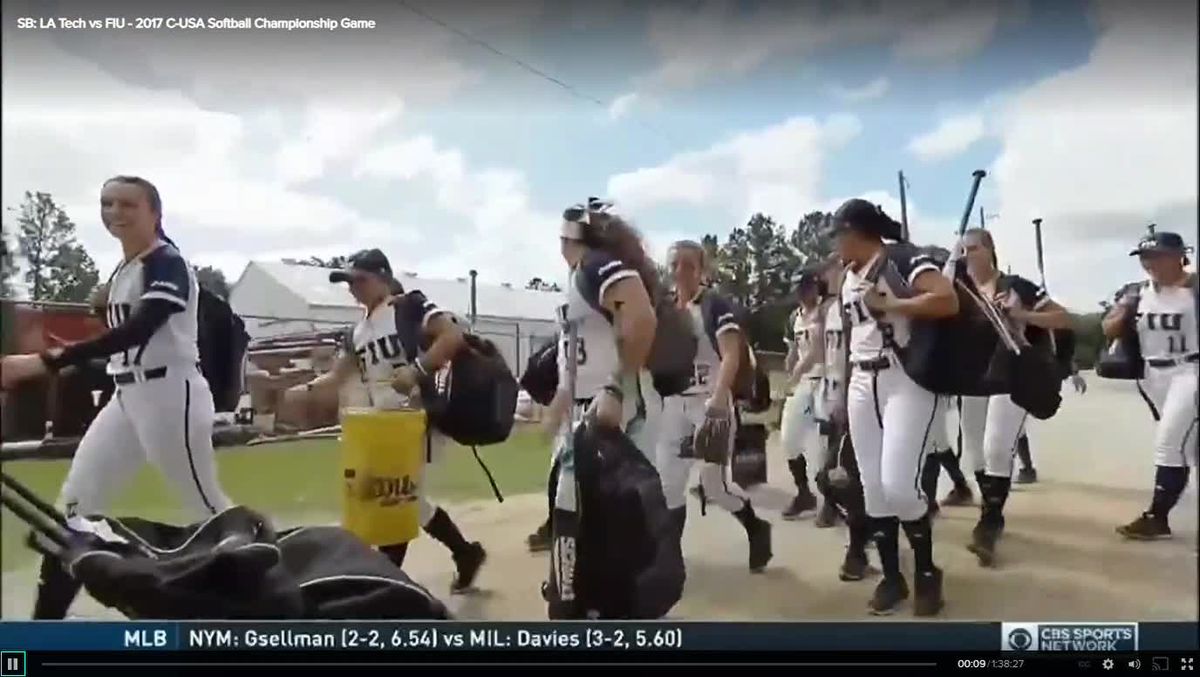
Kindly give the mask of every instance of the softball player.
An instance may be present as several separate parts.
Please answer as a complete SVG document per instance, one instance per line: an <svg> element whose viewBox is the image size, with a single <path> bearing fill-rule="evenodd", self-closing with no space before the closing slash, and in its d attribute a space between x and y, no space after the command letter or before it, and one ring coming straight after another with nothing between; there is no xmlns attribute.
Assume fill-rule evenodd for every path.
<svg viewBox="0 0 1200 677"><path fill-rule="evenodd" d="M833 302L826 308L824 326L824 356L825 364L820 411L828 449L824 467L817 475L817 484L822 493L841 513L847 526L848 544L843 562L839 570L839 578L844 581L856 581L864 579L870 571L866 547L870 538L869 521L865 510L861 477L851 444L844 444L848 435L845 407L842 401L846 379L847 344L840 304ZM841 289L843 270L836 258L827 269L826 286L831 289Z"/></svg>
<svg viewBox="0 0 1200 677"><path fill-rule="evenodd" d="M749 546L749 567L752 572L762 572L771 558L771 524L757 516L749 498L727 480L727 466L732 452L737 416L731 389L738 372L744 338L729 303L715 292L701 287L706 261L703 246L691 241L679 241L672 246L669 261L678 303L689 311L698 340L694 374L689 389L682 394L665 398L656 455L658 468L668 508L677 516L680 533L686 517L686 485L697 455L701 458L700 487L702 503L710 500L735 516L746 530ZM707 434L719 430L712 438L721 449L706 449L702 442Z"/></svg>
<svg viewBox="0 0 1200 677"><path fill-rule="evenodd" d="M964 455L976 473L981 496L981 516L972 533L972 542L968 547L977 557L982 567L994 564L996 542L1005 527L1003 509L1010 492L1018 443L1028 418L1027 412L1014 403L1007 393L987 397L962 397L960 401L960 425ZM1049 298L1043 289L1022 277L1000 273L994 243L990 233L982 228L965 231L963 242L968 272L983 298L990 300L1007 314L1019 327L1025 327L1026 338L1031 344L1048 345L1050 340L1049 330L1070 328L1070 318L1065 309Z"/></svg>
<svg viewBox="0 0 1200 677"><path fill-rule="evenodd" d="M1145 366L1145 377L1138 382L1138 388L1158 423L1154 441L1156 470L1153 495L1149 508L1134 521L1116 530L1128 539L1150 540L1170 537L1169 514L1187 485L1191 467L1197 460L1198 395L1197 384L1200 367L1200 339L1197 335L1197 305L1200 301L1196 273L1186 271L1189 249L1180 235L1169 232L1158 232L1142 240L1131 255L1137 255L1150 280L1130 289L1120 298L1103 322L1104 334L1111 339L1120 337L1127 323L1132 320L1136 329Z"/></svg>
<svg viewBox="0 0 1200 677"><path fill-rule="evenodd" d="M910 592L899 566L898 534L902 524L915 555L915 615L935 615L942 607L942 571L934 565L931 527L926 502L918 481L932 426L937 417L939 398L914 382L905 371L893 347L907 345L911 318L937 319L957 313L957 298L950 282L932 260L923 254L889 255L882 239L900 240L901 226L876 206L862 199L851 199L834 212L837 251L847 267L839 295L844 311L851 325L849 332L850 375L848 385L848 424L863 485L865 506L885 574L868 605L872 614L891 614Z"/></svg>
<svg viewBox="0 0 1200 677"><path fill-rule="evenodd" d="M116 385L115 393L88 428L73 458L58 499L69 519L106 512L114 495L148 460L161 471L189 512L199 520L230 508L231 502L218 483L212 440L214 406L210 387L198 368L197 325L197 280L191 267L162 231L162 203L156 187L140 177L118 176L106 181L101 190L101 218L108 231L120 241L125 258L109 279L105 312L108 331L94 339L34 355L4 357L3 386L100 357L108 357L107 370ZM56 559L43 559L34 619L63 619L79 588Z"/></svg>
<svg viewBox="0 0 1200 677"><path fill-rule="evenodd" d="M552 469L557 467L557 477L551 477L551 577L555 593L561 602L573 601L567 582L575 579L576 540L581 523L578 518L574 455L571 446L576 425L589 414L597 424L622 429L653 464L652 426L647 426L648 394L654 390L645 366L654 342L657 320L651 299L658 294L657 268L644 252L638 232L622 219L608 211L611 205L592 197L586 205L576 205L564 210L560 233L561 252L570 270L565 302L557 311L560 330L558 391L546 413L546 428L560 431L554 446ZM570 425L562 425L569 416Z"/></svg>
<svg viewBox="0 0 1200 677"><path fill-rule="evenodd" d="M960 482L967 499L970 500L971 491L962 474L957 457L949 439L949 425L950 398L944 396L939 403L937 416L933 424L930 436L930 449L925 459L922 471L922 490L925 495L930 516L935 516L941 511L936 498L938 481L942 467L946 467L955 485L951 493L959 492Z"/></svg>
<svg viewBox="0 0 1200 677"><path fill-rule="evenodd" d="M357 379L358 399L366 399L370 408L388 411L420 405L411 396L420 376L434 373L446 364L463 344L463 334L452 315L425 299L421 305L401 306L409 316L400 319L412 323L433 341L418 355L407 355L397 331L397 305L404 290L394 278L388 258L378 249L362 250L350 257L347 269L330 272L330 283L347 282L356 301L364 307L364 316L353 329L347 350L331 371L293 389L295 393L329 387L338 388ZM488 554L479 542L468 542L445 510L431 502L425 491L426 477L417 478L420 523L427 533L450 550L457 572L451 584L451 593L461 593L471 589ZM437 467L447 441L439 432L430 431L427 438L426 471ZM408 544L403 543L379 547L399 568L403 566Z"/></svg>
<svg viewBox="0 0 1200 677"><path fill-rule="evenodd" d="M783 405L781 424L781 441L788 459L787 463L797 489L797 494L782 515L785 520L798 520L803 513L817 508L817 500L808 486L807 470L810 464L816 469L822 468L824 460L818 420L824 371L824 346L823 323L829 304L822 292L820 277L814 272L805 270L796 281L800 304L789 318L784 332L788 350L785 366L789 374L789 385L793 390ZM832 506L827 501L819 516L819 526L833 526Z"/></svg>

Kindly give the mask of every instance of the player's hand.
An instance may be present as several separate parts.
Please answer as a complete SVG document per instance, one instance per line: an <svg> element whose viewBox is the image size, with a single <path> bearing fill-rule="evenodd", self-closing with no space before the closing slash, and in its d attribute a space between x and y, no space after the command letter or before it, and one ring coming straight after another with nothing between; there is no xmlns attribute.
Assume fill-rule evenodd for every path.
<svg viewBox="0 0 1200 677"><path fill-rule="evenodd" d="M593 400L589 412L593 417L597 424L607 427L621 429L623 414L623 401L607 389L603 389Z"/></svg>
<svg viewBox="0 0 1200 677"><path fill-rule="evenodd" d="M49 371L41 356L37 354L5 355L0 365L0 387L6 390L11 389L21 382L46 375Z"/></svg>
<svg viewBox="0 0 1200 677"><path fill-rule="evenodd" d="M1078 394L1085 394L1087 390L1087 382L1080 374L1076 373L1071 376L1072 383L1074 388Z"/></svg>
<svg viewBox="0 0 1200 677"><path fill-rule="evenodd" d="M410 365L404 365L393 370L391 384L394 390L401 395L409 396L417 385L420 374L416 368Z"/></svg>

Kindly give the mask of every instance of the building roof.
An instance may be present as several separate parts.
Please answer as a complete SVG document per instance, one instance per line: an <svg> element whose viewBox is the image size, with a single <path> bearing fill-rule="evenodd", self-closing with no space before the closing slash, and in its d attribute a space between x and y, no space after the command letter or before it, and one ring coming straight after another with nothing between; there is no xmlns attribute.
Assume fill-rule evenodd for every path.
<svg viewBox="0 0 1200 677"><path fill-rule="evenodd" d="M554 321L556 309L562 302L562 293L539 291L477 282L476 296L477 311L480 316L547 321ZM346 284L330 284L328 277L330 269L276 261L253 261L248 265L257 267L303 299L310 306L355 308L356 304ZM470 280L466 277L455 280L423 278L410 273L397 272L397 277L407 290L420 290L435 303L465 318L470 314Z"/></svg>

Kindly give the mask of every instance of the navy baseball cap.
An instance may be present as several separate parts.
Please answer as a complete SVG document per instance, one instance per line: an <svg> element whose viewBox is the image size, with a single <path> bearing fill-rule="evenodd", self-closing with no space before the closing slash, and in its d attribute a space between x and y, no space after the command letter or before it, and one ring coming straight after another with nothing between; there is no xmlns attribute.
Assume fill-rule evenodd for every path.
<svg viewBox="0 0 1200 677"><path fill-rule="evenodd" d="M1190 249L1179 234L1165 231L1151 234L1146 236L1139 241L1137 248L1130 252L1130 256L1136 256L1146 253L1176 253L1182 255L1188 253Z"/></svg>
<svg viewBox="0 0 1200 677"><path fill-rule="evenodd" d="M348 260L348 266L344 269L330 272L329 279L331 283L351 282L355 277L365 274L369 274L379 276L389 282L395 282L390 264L385 254L378 248L366 250L362 250L350 256Z"/></svg>

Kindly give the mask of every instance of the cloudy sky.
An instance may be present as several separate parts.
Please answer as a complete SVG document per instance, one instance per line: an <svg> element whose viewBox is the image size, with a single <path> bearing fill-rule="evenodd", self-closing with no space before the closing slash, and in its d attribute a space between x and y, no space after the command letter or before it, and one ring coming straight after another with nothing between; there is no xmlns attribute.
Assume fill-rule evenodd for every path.
<svg viewBox="0 0 1200 677"><path fill-rule="evenodd" d="M194 262L220 266L233 281L248 261L382 247L398 269L454 278L475 267L483 280L522 283L533 275L558 278L557 217L563 207L592 195L609 196L638 224L659 256L672 238L727 232L757 210L791 224L804 212L865 195L898 215L897 169L909 177L909 212L915 239L949 246L963 209L972 169L989 170L979 196L997 240L1003 264L1036 279L1031 218L1044 218L1049 290L1074 308L1087 309L1140 271L1125 254L1150 221L1195 239L1197 204L1197 46L1194 2L1117 0L937 0L810 2L527 0L305 3L206 3L202 12L172 11L170 17L372 18L375 30L136 30L134 17L168 17L158 1L3 2L3 205L16 206L25 190L49 192L66 207L102 271L115 265L119 251L98 222L97 194L104 178L130 172L155 180L164 196L166 229ZM129 19L125 30L21 29L18 18L66 17Z"/></svg>

